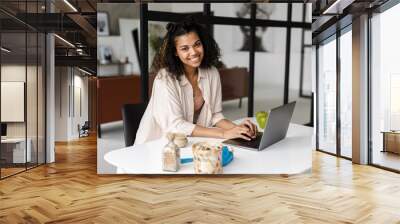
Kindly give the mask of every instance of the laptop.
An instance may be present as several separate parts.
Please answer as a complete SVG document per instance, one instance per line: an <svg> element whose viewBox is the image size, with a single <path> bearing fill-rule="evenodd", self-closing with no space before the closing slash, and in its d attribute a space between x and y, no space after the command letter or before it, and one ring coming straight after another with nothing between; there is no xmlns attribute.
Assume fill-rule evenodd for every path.
<svg viewBox="0 0 400 224"><path fill-rule="evenodd" d="M222 142L223 144L259 151L263 150L273 144L285 138L286 136L289 125L295 107L296 101L274 108L270 110L266 126L263 133L258 131L256 138L249 141L239 138L226 140Z"/></svg>

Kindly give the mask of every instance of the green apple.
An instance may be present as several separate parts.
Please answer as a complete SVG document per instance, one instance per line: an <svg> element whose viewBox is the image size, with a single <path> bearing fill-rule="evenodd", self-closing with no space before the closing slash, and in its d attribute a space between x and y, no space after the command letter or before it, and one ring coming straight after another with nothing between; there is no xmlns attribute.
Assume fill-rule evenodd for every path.
<svg viewBox="0 0 400 224"><path fill-rule="evenodd" d="M257 112L256 113L256 118L258 119L260 117L265 117L267 114L267 112L263 111L259 111Z"/></svg>
<svg viewBox="0 0 400 224"><path fill-rule="evenodd" d="M258 123L261 129L264 129L266 124L266 117L260 117L258 121Z"/></svg>
<svg viewBox="0 0 400 224"><path fill-rule="evenodd" d="M268 119L268 112L262 111L260 111L256 113L256 119L258 124L261 129L264 129L267 121Z"/></svg>

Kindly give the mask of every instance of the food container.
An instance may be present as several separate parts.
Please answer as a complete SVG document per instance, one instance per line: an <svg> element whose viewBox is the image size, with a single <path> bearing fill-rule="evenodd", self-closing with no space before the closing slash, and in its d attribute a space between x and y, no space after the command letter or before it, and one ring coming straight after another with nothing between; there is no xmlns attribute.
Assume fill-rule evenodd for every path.
<svg viewBox="0 0 400 224"><path fill-rule="evenodd" d="M184 134L180 133L173 133L169 132L171 133L167 133L167 138L169 141L173 141L179 148L183 148L187 146L188 141L187 137Z"/></svg>
<svg viewBox="0 0 400 224"><path fill-rule="evenodd" d="M179 170L180 164L180 151L178 146L171 141L163 148L163 153L162 157L163 163L163 170L166 171L170 171L175 172Z"/></svg>
<svg viewBox="0 0 400 224"><path fill-rule="evenodd" d="M221 154L222 150L222 145L220 144L211 144L207 142L200 142L193 145L192 148L194 159L194 163L195 173L198 174L221 174L223 173L222 164L222 158Z"/></svg>

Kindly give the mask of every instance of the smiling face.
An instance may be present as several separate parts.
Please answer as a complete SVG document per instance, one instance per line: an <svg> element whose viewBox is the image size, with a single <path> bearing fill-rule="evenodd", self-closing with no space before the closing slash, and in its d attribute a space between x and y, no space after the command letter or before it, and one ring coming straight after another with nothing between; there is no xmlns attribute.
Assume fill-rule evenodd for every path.
<svg viewBox="0 0 400 224"><path fill-rule="evenodd" d="M200 66L204 56L204 49L201 41L197 33L193 32L189 32L189 33L175 37L176 54L184 65L185 70L196 68Z"/></svg>

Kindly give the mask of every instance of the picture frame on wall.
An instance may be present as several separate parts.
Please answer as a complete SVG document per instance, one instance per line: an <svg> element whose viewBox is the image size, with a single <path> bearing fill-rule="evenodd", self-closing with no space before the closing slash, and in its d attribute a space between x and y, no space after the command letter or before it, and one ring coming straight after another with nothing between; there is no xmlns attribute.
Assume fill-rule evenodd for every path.
<svg viewBox="0 0 400 224"><path fill-rule="evenodd" d="M97 35L100 36L106 36L110 35L109 28L109 16L107 12L97 12Z"/></svg>

